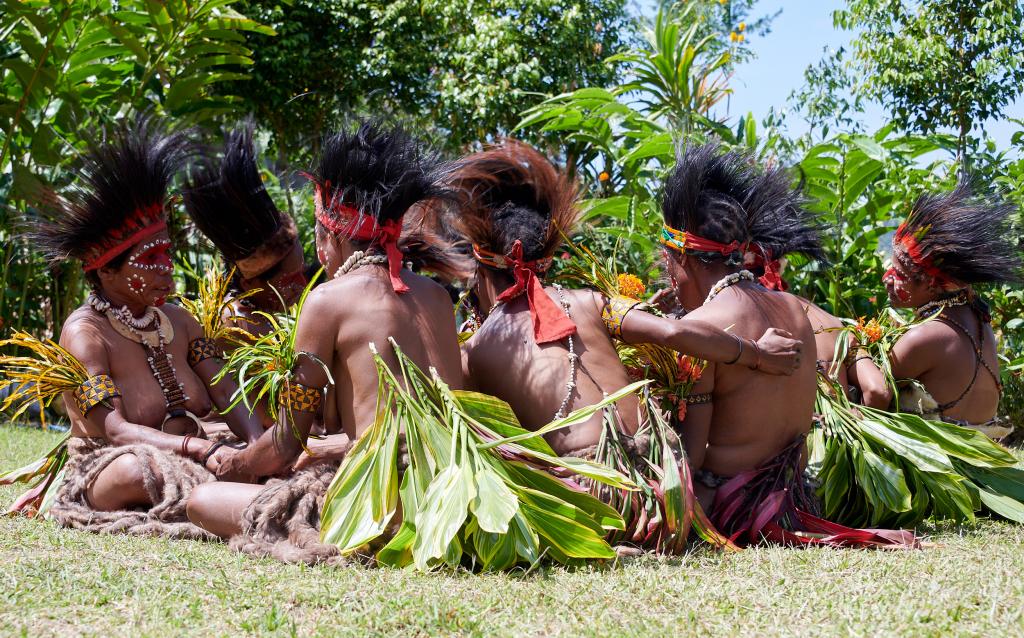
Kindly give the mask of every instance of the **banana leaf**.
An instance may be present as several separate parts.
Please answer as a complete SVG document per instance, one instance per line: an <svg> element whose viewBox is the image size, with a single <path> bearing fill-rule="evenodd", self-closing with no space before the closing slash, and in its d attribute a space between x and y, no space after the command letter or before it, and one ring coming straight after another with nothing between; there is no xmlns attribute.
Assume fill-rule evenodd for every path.
<svg viewBox="0 0 1024 638"><path fill-rule="evenodd" d="M635 384L595 405L582 408L533 432L523 429L506 403L477 393L451 391L433 372L430 377L417 368L391 339L399 365L394 372L371 346L378 375L378 403L375 420L349 452L327 491L321 517L321 538L349 554L386 541L375 555L379 564L423 570L458 564L492 570L535 564L544 558L565 564L612 558L616 554L605 539L608 529L620 529L625 525L616 512L573 483L556 477L549 472L560 468L626 490L637 488L626 476L595 462L558 457L542 439L542 434L578 423L644 384ZM404 436L409 466L398 471L398 443Z"/></svg>

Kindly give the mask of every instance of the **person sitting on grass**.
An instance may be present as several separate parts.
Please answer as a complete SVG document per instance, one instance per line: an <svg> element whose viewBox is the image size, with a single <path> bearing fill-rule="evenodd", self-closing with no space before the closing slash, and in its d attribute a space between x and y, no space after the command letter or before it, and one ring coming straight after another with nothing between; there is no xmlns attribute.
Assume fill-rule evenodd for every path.
<svg viewBox="0 0 1024 638"><path fill-rule="evenodd" d="M899 380L916 380L900 393L898 409L977 429L997 440L1006 436L1014 429L996 418L1002 388L996 344L988 307L974 289L977 284L1018 282L1021 260L1007 223L1013 207L992 197L972 193L969 184L962 183L950 193L923 195L915 202L906 221L899 226L893 238L893 261L883 280L892 306L913 309L918 320L930 319L910 329L895 344L891 353L892 375ZM864 391L865 404L886 410L893 401L892 391L883 384L876 384L877 391Z"/></svg>
<svg viewBox="0 0 1024 638"><path fill-rule="evenodd" d="M476 389L507 401L525 429L534 430L576 408L599 402L603 396L629 385L630 379L612 340L655 343L675 351L752 370L757 369L772 374L789 374L799 365L801 344L784 332L767 327L758 334L760 341L743 340L705 322L668 320L643 311L638 300L619 296L610 298L594 290L544 286L540 280L579 216L577 188L536 150L522 143L509 142L462 159L452 181L461 193L460 205L450 223L471 245L477 263L471 276L481 324L463 347L466 381ZM546 438L557 455L592 457L602 437L606 416L599 412L583 423L548 434ZM622 400L612 413L626 441L642 427L636 396ZM636 457L644 456L643 450L634 450ZM642 437L634 444L643 447Z"/></svg>
<svg viewBox="0 0 1024 638"><path fill-rule="evenodd" d="M64 393L71 423L66 477L49 512L60 525L93 531L202 537L205 532L187 522L185 504L193 487L211 480L227 449L206 439L198 420L215 406L225 409L236 386L230 381L211 382L223 365L197 322L183 308L163 303L175 290L166 212L167 188L191 146L182 132L169 132L153 118L140 117L135 123L123 125L86 156L80 177L84 185L46 203L51 220L40 223L34 233L40 247L56 262L70 257L81 261L91 290L87 302L66 318L59 343L84 366L90 376L76 391ZM263 432L258 417L239 407L224 416L232 431L244 441L254 440Z"/></svg>
<svg viewBox="0 0 1024 638"><path fill-rule="evenodd" d="M386 129L375 123L362 123L355 131L333 134L324 140L318 164L313 173L317 255L331 279L312 290L300 312L294 339L298 360L283 400L278 423L252 445L223 463L223 471L260 477L289 472L306 445L320 459L340 459L349 446L375 421L378 379L370 348L373 343L390 366L397 364L388 340L392 336L407 356L423 369L432 368L454 390L464 385L452 303L447 291L435 281L407 270L398 243L404 217L413 206L449 194L439 181L443 164L399 129ZM338 464L321 462L287 480L270 480L266 486L222 483L195 490L187 508L190 520L222 538L233 538L232 545L248 553L273 556L286 561L321 562L337 555L337 548L319 543L319 508ZM326 429L344 432L319 441L307 441L311 424L319 413Z"/></svg>
<svg viewBox="0 0 1024 638"><path fill-rule="evenodd" d="M742 338L751 338L771 327L784 329L804 342L804 352L815 353L815 336L801 299L786 292L766 289L744 266L744 254L753 249L761 253L774 246L820 260L822 252L816 229L783 169L758 170L752 159L739 152L722 153L715 144L686 148L667 180L662 207L665 225L662 234L667 270L680 303L687 312L682 322L703 322L731 330ZM726 366L710 361L692 391L681 433L698 481L697 492L717 529L739 543L755 543L763 538L782 543L881 544L913 542L912 536L897 532L869 533L843 528L814 517L813 493L803 481L805 438L811 427L817 386L815 356L803 358L792 376L761 376L742 366Z"/></svg>

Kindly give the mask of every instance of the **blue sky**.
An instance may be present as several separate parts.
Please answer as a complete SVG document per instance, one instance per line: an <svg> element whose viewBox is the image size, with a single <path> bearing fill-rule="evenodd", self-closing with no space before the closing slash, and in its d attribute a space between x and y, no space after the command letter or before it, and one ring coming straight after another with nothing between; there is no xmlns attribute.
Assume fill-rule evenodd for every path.
<svg viewBox="0 0 1024 638"><path fill-rule="evenodd" d="M834 29L831 16L832 12L846 4L841 0L763 0L755 6L754 16L770 14L782 8L782 13L773 21L771 33L765 36L750 36L752 47L758 58L737 68L731 83L735 93L731 96L729 115L733 121L750 110L759 121L773 105L777 110L786 106L788 95L803 84L803 72L807 66L822 59L825 46L837 48L848 43L852 33ZM1016 103L1006 108L1003 121L990 121L984 125L1001 149L1008 149L1010 136L1018 128L1006 119L1010 117L1024 118L1024 100L1018 99ZM884 109L872 104L862 117L868 131L872 131L880 127L885 121ZM796 136L806 131L807 125L798 117L791 115L787 121L789 133ZM647 7L655 3L642 2L646 14L651 15Z"/></svg>

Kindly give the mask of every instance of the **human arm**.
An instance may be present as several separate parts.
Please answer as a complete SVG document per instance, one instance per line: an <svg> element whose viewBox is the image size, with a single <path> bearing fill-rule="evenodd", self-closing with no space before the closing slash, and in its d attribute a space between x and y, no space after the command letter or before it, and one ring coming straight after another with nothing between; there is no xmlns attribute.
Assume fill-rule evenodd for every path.
<svg viewBox="0 0 1024 638"><path fill-rule="evenodd" d="M213 381L223 368L224 362L220 355L220 346L204 336L200 326L190 314L182 313L182 321L186 322L189 339L189 348L188 363L206 387L213 403L219 411L225 410L231 403L233 397L238 389L237 383L227 375L218 382ZM252 444L264 431L262 424L265 416L266 404L260 401L252 412L241 403L224 414L226 423L231 431L242 440Z"/></svg>
<svg viewBox="0 0 1024 638"><path fill-rule="evenodd" d="M712 362L728 364L734 363L771 374L790 375L798 368L802 343L787 332L771 328L756 342L741 339L707 322L690 320L682 321L659 317L633 307L625 313L620 324L620 338L627 343L652 343L671 348L681 353ZM607 305L602 314L606 317L609 311Z"/></svg>
<svg viewBox="0 0 1024 638"><path fill-rule="evenodd" d="M685 413L681 427L682 438L691 467L695 470L700 469L703 465L710 434L713 412L713 405L711 398L715 384L715 363L708 363L687 397L679 400L686 401Z"/></svg>
<svg viewBox="0 0 1024 638"><path fill-rule="evenodd" d="M892 392L883 373L868 354L857 354L847 368L849 382L860 390L863 404L870 407L883 410L888 408L893 398Z"/></svg>
<svg viewBox="0 0 1024 638"><path fill-rule="evenodd" d="M335 345L335 327L339 322L334 319L322 290L316 290L308 297L298 320L294 341L297 357L287 387L281 388L282 404L278 409L278 421L244 451L225 460L218 471L218 476L233 474L264 476L279 474L289 469L303 450L313 424L318 419L319 411L308 410L296 398L289 409L289 391L310 397L319 394L317 409L322 407L330 379L321 362L332 362Z"/></svg>
<svg viewBox="0 0 1024 638"><path fill-rule="evenodd" d="M87 431L101 432L104 439L116 446L146 444L167 452L179 454L202 462L212 443L193 437L184 437L163 432L156 428L133 422L126 417L126 401L139 400L139 397L124 397L111 377L111 364L108 351L101 334L93 326L81 322L65 328L60 342L87 370L89 377L85 383L94 387L88 391L84 386L73 392L65 392L63 398L73 419L82 419Z"/></svg>
<svg viewBox="0 0 1024 638"><path fill-rule="evenodd" d="M312 466L320 462L342 459L352 447L353 441L344 433L328 435L318 439L308 441L307 449L302 452L292 468L295 472Z"/></svg>

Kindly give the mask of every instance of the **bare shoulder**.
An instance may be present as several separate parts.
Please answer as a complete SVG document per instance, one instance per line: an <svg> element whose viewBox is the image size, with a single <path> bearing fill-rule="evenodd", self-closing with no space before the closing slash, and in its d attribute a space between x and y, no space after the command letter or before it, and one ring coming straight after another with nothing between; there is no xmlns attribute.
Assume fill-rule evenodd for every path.
<svg viewBox="0 0 1024 638"><path fill-rule="evenodd" d="M109 359L106 345L105 328L106 318L84 306L73 312L66 320L61 331L59 343L63 347L83 364L91 374L96 374L107 370Z"/></svg>
<svg viewBox="0 0 1024 638"><path fill-rule="evenodd" d="M560 295L564 295L571 305L575 307L583 307L589 312L600 312L604 303L602 295L593 289L585 288L574 289L562 288L560 291L552 287L547 288L551 297L557 301L560 297Z"/></svg>
<svg viewBox="0 0 1024 638"><path fill-rule="evenodd" d="M912 327L897 341L901 350L908 353L926 349L930 349L943 346L952 337L956 336L954 329L943 322L933 320Z"/></svg>
<svg viewBox="0 0 1024 638"><path fill-rule="evenodd" d="M189 341L203 336L203 331L197 320L185 309L175 304L167 303L159 308L168 318L172 323L176 334L183 334L188 335Z"/></svg>

